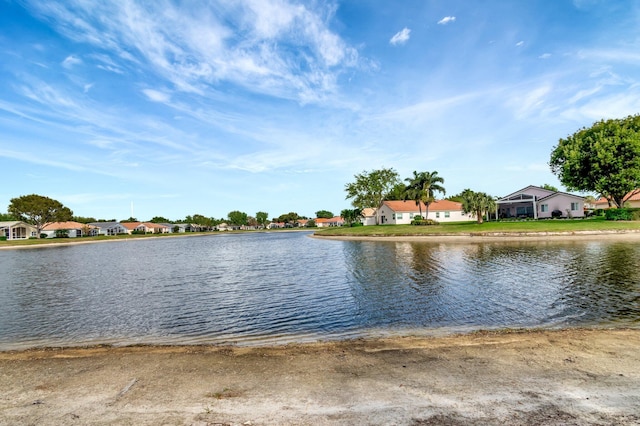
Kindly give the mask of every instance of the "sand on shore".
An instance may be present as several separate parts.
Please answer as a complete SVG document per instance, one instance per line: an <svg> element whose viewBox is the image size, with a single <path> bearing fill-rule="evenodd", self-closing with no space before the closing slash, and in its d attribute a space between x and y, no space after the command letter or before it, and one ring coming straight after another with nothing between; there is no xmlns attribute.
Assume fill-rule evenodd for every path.
<svg viewBox="0 0 640 426"><path fill-rule="evenodd" d="M98 347L74 349L39 349L15 352L0 352L0 425L30 424L45 425L75 424L196 425L601 425L640 425L640 330L576 330L482 333L435 338L411 337L252 348L200 346L178 347Z"/></svg>

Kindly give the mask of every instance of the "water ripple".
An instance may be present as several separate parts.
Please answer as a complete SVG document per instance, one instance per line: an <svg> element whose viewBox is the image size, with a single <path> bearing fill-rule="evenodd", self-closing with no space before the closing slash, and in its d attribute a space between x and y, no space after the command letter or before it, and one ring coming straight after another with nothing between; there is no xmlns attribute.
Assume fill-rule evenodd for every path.
<svg viewBox="0 0 640 426"><path fill-rule="evenodd" d="M0 252L4 272L0 288L0 349L53 345L160 343L164 344L217 343L255 344L353 337L391 333L448 330L453 331L508 327L617 326L639 327L640 323L640 248L635 244L604 242L567 243L451 244L438 243L325 241L308 238L304 233L227 234L196 238L151 239L78 246Z"/></svg>

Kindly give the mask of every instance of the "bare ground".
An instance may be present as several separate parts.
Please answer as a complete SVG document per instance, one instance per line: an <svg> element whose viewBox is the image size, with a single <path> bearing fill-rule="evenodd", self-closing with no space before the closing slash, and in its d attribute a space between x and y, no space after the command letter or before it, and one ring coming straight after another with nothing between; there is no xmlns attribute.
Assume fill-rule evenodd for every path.
<svg viewBox="0 0 640 426"><path fill-rule="evenodd" d="M197 346L193 347L100 347L73 349L42 349L17 352L0 352L0 425L122 424L141 425L409 425L640 425L640 330L566 330L500 333L486 333L436 338L413 337L253 348Z"/></svg>

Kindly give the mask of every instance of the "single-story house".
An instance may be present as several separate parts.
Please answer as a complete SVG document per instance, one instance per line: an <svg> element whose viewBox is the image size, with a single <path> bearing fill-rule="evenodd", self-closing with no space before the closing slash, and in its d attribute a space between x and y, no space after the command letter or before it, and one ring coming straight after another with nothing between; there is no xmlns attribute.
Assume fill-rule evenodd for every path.
<svg viewBox="0 0 640 426"><path fill-rule="evenodd" d="M66 236L72 238L86 236L93 236L98 235L99 229L94 226L73 221L67 221L65 222L56 222L48 224L42 228L42 232L48 238L55 238L60 233L66 233Z"/></svg>
<svg viewBox="0 0 640 426"><path fill-rule="evenodd" d="M376 209L370 208L363 208L362 211L361 221L363 225L367 226L370 225L375 225L376 223Z"/></svg>
<svg viewBox="0 0 640 426"><path fill-rule="evenodd" d="M99 235L110 235L108 236L126 234L130 231L126 228L120 223L111 221L112 222L95 222L88 224L95 227L96 227Z"/></svg>
<svg viewBox="0 0 640 426"><path fill-rule="evenodd" d="M171 232L170 226L166 225L157 223L145 222L122 222L121 225L126 228L128 233L130 234L134 232L155 233L153 234L162 233L167 233Z"/></svg>
<svg viewBox="0 0 640 426"><path fill-rule="evenodd" d="M37 237L37 229L36 227L25 222L19 221L2 221L0 224L0 236L5 236L8 240L23 239L27 239L31 237Z"/></svg>
<svg viewBox="0 0 640 426"><path fill-rule="evenodd" d="M343 218L339 216L336 216L332 218L318 218L314 219L315 222L317 227L330 227L343 226L345 222Z"/></svg>
<svg viewBox="0 0 640 426"><path fill-rule="evenodd" d="M464 213L461 203L448 200L440 200L430 203L427 216L427 211L425 204L421 202L419 207L412 199L407 201L384 201L379 211L380 224L410 224L412 220L422 212L422 216L440 222L449 222L472 221L477 219L469 213Z"/></svg>
<svg viewBox="0 0 640 426"><path fill-rule="evenodd" d="M640 188L626 194L623 200L624 204L623 207L640 208ZM605 209L609 208L609 200L605 197L601 196L595 203L595 208L600 209Z"/></svg>
<svg viewBox="0 0 640 426"><path fill-rule="evenodd" d="M532 219L553 218L553 211L560 211L560 217L568 218L575 217L584 217L584 204L585 198L580 196L564 192L554 191L532 185L512 193L496 201L497 208L496 213L496 218L534 218Z"/></svg>

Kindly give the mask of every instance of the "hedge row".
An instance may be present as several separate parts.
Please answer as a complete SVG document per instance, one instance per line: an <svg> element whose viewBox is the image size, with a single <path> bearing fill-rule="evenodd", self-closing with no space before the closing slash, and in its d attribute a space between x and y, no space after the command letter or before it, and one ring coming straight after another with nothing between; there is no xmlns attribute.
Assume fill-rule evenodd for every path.
<svg viewBox="0 0 640 426"><path fill-rule="evenodd" d="M640 208L613 208L605 210L605 216L606 220L626 220L631 221L636 220L640 220Z"/></svg>

